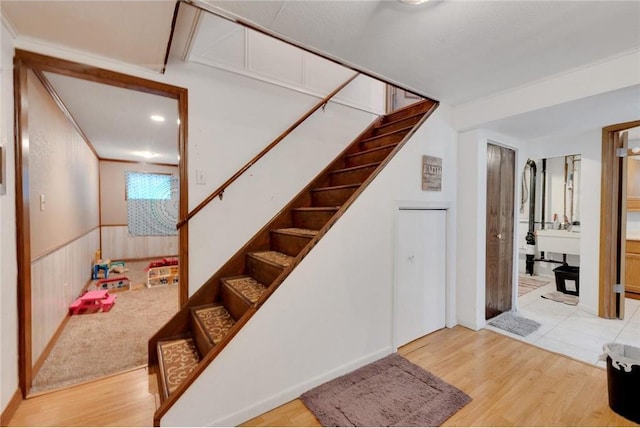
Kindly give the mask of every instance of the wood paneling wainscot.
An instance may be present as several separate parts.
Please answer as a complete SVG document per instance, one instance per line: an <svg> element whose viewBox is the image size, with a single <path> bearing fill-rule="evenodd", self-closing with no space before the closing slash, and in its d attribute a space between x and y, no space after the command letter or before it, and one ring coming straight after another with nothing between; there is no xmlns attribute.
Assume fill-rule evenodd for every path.
<svg viewBox="0 0 640 428"><path fill-rule="evenodd" d="M33 261L31 267L32 289L32 315L31 319L32 333L32 361L37 361L57 330L60 324L68 313L68 306L78 295L91 277L91 270L95 252L99 247L99 229L97 228L51 253Z"/></svg>
<svg viewBox="0 0 640 428"><path fill-rule="evenodd" d="M101 228L102 232L102 254L103 258L112 260L121 259L142 259L172 255L178 254L178 235L170 236L129 236L127 225L118 225L116 226L104 226Z"/></svg>

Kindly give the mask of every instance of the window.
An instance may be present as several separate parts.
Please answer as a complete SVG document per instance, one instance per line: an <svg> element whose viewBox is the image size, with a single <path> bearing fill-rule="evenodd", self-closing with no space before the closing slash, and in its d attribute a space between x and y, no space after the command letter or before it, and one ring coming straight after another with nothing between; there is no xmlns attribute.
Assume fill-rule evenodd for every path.
<svg viewBox="0 0 640 428"><path fill-rule="evenodd" d="M126 181L126 199L158 200L171 199L171 187L172 175L168 174L145 173L128 171L125 173Z"/></svg>
<svg viewBox="0 0 640 428"><path fill-rule="evenodd" d="M178 214L179 197L178 190L178 178L170 174L137 172L133 171L125 171L125 182L127 205L129 236L168 236L177 234L176 226Z"/></svg>

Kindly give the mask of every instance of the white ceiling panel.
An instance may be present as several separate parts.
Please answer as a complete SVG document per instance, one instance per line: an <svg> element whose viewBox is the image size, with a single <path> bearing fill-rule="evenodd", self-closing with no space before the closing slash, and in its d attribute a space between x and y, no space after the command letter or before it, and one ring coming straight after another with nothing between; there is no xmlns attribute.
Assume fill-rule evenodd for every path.
<svg viewBox="0 0 640 428"><path fill-rule="evenodd" d="M356 1L283 1L205 0L207 4L309 47L438 99L455 105L582 67L627 52L640 49L640 1L432 1L416 6L390 0Z"/></svg>
<svg viewBox="0 0 640 428"><path fill-rule="evenodd" d="M149 94L51 73L45 73L47 78L92 144L101 158L156 163L178 164L178 107L175 99ZM164 122L156 122L149 119L153 114L164 117ZM146 152L147 156L140 152Z"/></svg>

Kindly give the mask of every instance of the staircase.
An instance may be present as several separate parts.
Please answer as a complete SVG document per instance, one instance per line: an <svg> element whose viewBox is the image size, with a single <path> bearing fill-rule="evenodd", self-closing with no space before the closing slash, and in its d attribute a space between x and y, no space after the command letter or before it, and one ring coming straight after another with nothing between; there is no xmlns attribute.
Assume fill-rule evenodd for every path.
<svg viewBox="0 0 640 428"><path fill-rule="evenodd" d="M424 100L377 119L344 151L244 246L190 298L185 306L161 329L149 340L149 368L157 373L161 404L155 414L154 423L158 425L162 416L260 307L389 161L414 132L438 106L433 100Z"/></svg>

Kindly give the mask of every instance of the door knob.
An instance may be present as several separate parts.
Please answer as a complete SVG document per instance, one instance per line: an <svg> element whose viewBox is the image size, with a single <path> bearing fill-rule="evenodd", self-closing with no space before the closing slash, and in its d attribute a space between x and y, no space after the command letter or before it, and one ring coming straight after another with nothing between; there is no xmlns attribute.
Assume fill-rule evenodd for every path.
<svg viewBox="0 0 640 428"><path fill-rule="evenodd" d="M502 239L502 234L500 233L495 236L499 239Z"/></svg>

